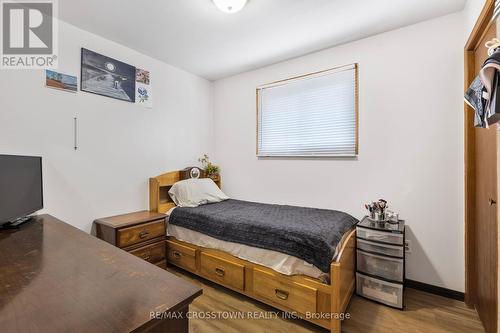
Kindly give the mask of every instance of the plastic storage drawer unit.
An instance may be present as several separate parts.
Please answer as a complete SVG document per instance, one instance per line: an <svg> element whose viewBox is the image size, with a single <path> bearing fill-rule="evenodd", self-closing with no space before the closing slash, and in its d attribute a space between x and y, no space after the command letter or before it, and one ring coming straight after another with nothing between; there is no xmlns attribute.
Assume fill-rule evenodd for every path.
<svg viewBox="0 0 500 333"><path fill-rule="evenodd" d="M357 239L356 262L357 269L356 278L356 293L361 296L395 308L403 309L404 303L405 261L405 230L404 221L399 221L394 223L386 222L374 221L366 217L356 226L356 235Z"/></svg>

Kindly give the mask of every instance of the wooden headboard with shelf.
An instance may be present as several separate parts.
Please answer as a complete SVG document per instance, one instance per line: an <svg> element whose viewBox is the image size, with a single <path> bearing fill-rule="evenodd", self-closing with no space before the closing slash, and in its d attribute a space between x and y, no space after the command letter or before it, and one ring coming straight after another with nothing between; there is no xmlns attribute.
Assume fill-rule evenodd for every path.
<svg viewBox="0 0 500 333"><path fill-rule="evenodd" d="M149 201L150 211L155 212L165 213L172 208L176 206L168 193L171 187L178 181L191 178L190 176L192 169L199 169L196 167L189 167L182 170L169 172L163 174L149 179ZM221 186L221 181L220 176L216 178L212 178L219 188ZM200 169L200 176L199 178L207 178L203 170Z"/></svg>

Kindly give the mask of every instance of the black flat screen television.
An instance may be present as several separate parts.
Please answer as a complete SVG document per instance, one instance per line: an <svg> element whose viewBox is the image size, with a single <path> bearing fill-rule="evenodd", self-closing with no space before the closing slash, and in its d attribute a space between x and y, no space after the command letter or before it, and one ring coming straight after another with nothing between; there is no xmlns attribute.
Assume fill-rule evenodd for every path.
<svg viewBox="0 0 500 333"><path fill-rule="evenodd" d="M0 225L23 218L43 208L42 164L42 158L33 156L0 155Z"/></svg>

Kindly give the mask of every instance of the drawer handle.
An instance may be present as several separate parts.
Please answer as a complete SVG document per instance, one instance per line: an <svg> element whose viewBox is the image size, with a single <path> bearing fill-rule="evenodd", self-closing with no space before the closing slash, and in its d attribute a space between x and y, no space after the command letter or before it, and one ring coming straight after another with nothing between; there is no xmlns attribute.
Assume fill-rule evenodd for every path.
<svg viewBox="0 0 500 333"><path fill-rule="evenodd" d="M149 231L147 230L148 229L144 230L139 233L139 237L142 239L148 236L149 235Z"/></svg>
<svg viewBox="0 0 500 333"><path fill-rule="evenodd" d="M181 253L177 251L173 251L172 253L175 259L181 259L182 255Z"/></svg>
<svg viewBox="0 0 500 333"><path fill-rule="evenodd" d="M225 276L225 272L224 269L220 268L216 268L215 271L216 275L220 277L224 277Z"/></svg>
<svg viewBox="0 0 500 333"><path fill-rule="evenodd" d="M144 261L145 260L149 260L151 257L151 253L148 253L146 254L142 257Z"/></svg>
<svg viewBox="0 0 500 333"><path fill-rule="evenodd" d="M275 296L280 299L283 300L287 300L289 296L289 293L285 291L279 289L275 289Z"/></svg>

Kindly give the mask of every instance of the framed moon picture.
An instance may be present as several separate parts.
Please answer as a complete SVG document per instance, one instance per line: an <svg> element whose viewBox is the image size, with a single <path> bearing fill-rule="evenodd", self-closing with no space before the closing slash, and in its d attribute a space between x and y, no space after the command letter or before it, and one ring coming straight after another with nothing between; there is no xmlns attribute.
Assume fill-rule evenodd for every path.
<svg viewBox="0 0 500 333"><path fill-rule="evenodd" d="M81 90L87 92L130 102L136 103L136 68L123 62L111 58L97 53L87 49L82 48L81 57Z"/></svg>

